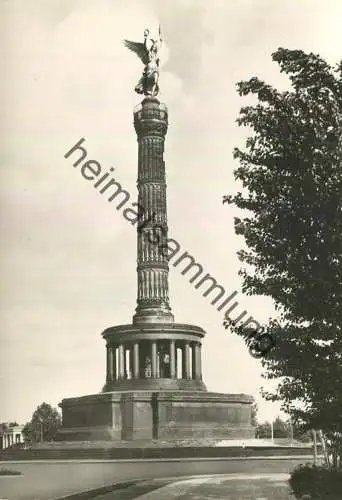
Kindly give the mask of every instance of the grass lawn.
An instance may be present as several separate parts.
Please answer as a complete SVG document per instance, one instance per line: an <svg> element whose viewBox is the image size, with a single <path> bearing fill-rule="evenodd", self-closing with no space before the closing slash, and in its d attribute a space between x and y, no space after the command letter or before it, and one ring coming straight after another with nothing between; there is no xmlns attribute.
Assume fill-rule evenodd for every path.
<svg viewBox="0 0 342 500"><path fill-rule="evenodd" d="M5 468L0 468L0 476L16 476L21 475L21 472L19 471L14 470Z"/></svg>

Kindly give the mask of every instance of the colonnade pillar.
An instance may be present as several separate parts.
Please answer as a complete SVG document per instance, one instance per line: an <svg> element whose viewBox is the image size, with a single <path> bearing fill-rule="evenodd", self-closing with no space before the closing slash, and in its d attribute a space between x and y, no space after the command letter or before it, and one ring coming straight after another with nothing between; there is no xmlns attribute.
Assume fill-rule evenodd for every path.
<svg viewBox="0 0 342 500"><path fill-rule="evenodd" d="M202 380L202 345L200 344L198 344L198 361L197 378L200 380Z"/></svg>
<svg viewBox="0 0 342 500"><path fill-rule="evenodd" d="M112 381L112 375L111 377L112 372L111 367L111 347L107 345L106 348L106 368L107 366L106 375L106 381L107 383Z"/></svg>
<svg viewBox="0 0 342 500"><path fill-rule="evenodd" d="M191 345L191 357L190 354L190 342L185 342L181 345L182 359L182 378L187 379L202 380L201 355L201 344L196 342ZM190 362L190 356L191 358L191 365Z"/></svg>
<svg viewBox="0 0 342 500"><path fill-rule="evenodd" d="M192 364L191 369L192 367L192 379L196 379L197 378L198 360L198 353L197 344L194 344L193 343L191 352Z"/></svg>
<svg viewBox="0 0 342 500"><path fill-rule="evenodd" d="M174 340L170 340L170 378L176 378L176 351L175 342Z"/></svg>
<svg viewBox="0 0 342 500"><path fill-rule="evenodd" d="M136 342L133 346L133 378L138 379L139 377L140 370L139 363L139 344L137 343Z"/></svg>
<svg viewBox="0 0 342 500"><path fill-rule="evenodd" d="M151 358L151 378L168 377L172 379L177 379L177 347L181 347L182 357L182 379L202 380L201 346L201 342L178 341L172 340L168 340L169 368L165 375L165 371L161 372L161 362L162 356L159 360L158 349L158 340L151 340L148 350ZM107 345L107 368L106 377L107 383L112 383L118 380L122 380L128 377L128 365L126 359L126 352L129 351L129 378L139 379L141 375L140 345L138 340L137 342L126 344L120 344L117 346ZM165 353L164 346L160 352ZM118 355L116 357L116 351L118 351Z"/></svg>
<svg viewBox="0 0 342 500"><path fill-rule="evenodd" d="M187 379L191 379L190 362L190 346L188 342L185 342L184 350L185 352L185 378Z"/></svg>
<svg viewBox="0 0 342 500"><path fill-rule="evenodd" d="M151 372L152 378L157 378L157 345L156 341L152 341L151 346Z"/></svg>
<svg viewBox="0 0 342 500"><path fill-rule="evenodd" d="M107 345L106 349L107 357L107 366L106 377L107 383L112 382L116 380L116 346Z"/></svg>
<svg viewBox="0 0 342 500"><path fill-rule="evenodd" d="M117 369L116 364L116 347L112 347L110 350L110 359L111 381L114 381L116 378L116 373Z"/></svg>
<svg viewBox="0 0 342 500"><path fill-rule="evenodd" d="M193 347L193 378L198 380L202 380L201 356L201 344L197 343L195 343Z"/></svg>
<svg viewBox="0 0 342 500"><path fill-rule="evenodd" d="M124 379L125 371L125 349L123 344L121 344L119 345L118 366L118 379Z"/></svg>

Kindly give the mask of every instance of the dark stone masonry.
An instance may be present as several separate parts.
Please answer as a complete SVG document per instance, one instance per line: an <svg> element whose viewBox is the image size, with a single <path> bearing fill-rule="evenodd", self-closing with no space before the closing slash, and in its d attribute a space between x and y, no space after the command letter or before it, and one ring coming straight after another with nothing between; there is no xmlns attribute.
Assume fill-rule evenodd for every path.
<svg viewBox="0 0 342 500"><path fill-rule="evenodd" d="M131 324L108 327L102 334L106 343L107 361L105 386L100 394L64 399L60 404L63 414L63 428L59 435L60 441L93 441L110 440L114 442L136 440L236 439L254 437L254 431L251 425L251 406L254 400L251 396L240 394L221 394L208 392L202 379L202 341L205 335L204 330L198 326L175 323L169 302L167 240L168 233L164 152L164 144L168 126L168 110L154 97L146 97L134 112L134 124L138 141L138 203L140 212L137 230L137 307Z"/></svg>

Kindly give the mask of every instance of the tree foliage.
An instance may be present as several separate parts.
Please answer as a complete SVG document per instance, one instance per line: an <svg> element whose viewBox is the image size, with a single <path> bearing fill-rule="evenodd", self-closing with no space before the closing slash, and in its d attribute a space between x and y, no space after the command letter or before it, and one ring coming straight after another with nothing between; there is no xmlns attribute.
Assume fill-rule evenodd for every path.
<svg viewBox="0 0 342 500"><path fill-rule="evenodd" d="M266 422L268 421L261 423L257 426L256 431L256 438L263 439L270 439L272 435L271 425L270 422Z"/></svg>
<svg viewBox="0 0 342 500"><path fill-rule="evenodd" d="M58 410L45 402L38 406L32 416L31 421L26 424L23 429L23 433L25 441L33 443L44 441L53 441L55 438L58 431L61 426L61 418Z"/></svg>
<svg viewBox="0 0 342 500"><path fill-rule="evenodd" d="M286 438L290 439L292 437L291 430L290 422L282 419L278 416L273 422L273 435L274 439L282 439ZM262 439L270 439L272 435L271 423L267 421L262 423L257 426L256 433L256 437Z"/></svg>
<svg viewBox="0 0 342 500"><path fill-rule="evenodd" d="M255 427L258 425L258 407L256 403L255 402L252 406L251 411L251 425Z"/></svg>
<svg viewBox="0 0 342 500"><path fill-rule="evenodd" d="M279 416L274 420L273 425L273 432L274 438L290 438L291 436L291 432L289 422L282 420Z"/></svg>
<svg viewBox="0 0 342 500"><path fill-rule="evenodd" d="M225 197L226 201L247 212L245 217L235 219L235 231L245 239L246 248L238 253L242 263L243 291L249 295L264 295L272 298L278 313L278 319L269 320L263 330L274 338L275 346L262 360L265 379L279 379L278 389L272 393L264 392L266 399L282 401L282 408L303 428L321 429L328 433L342 432L342 178L342 62L333 68L318 55L280 48L271 56L290 80L289 90L280 91L255 77L238 84L239 95L257 98L257 104L241 108L238 124L253 130L243 150L236 148L233 156L240 162L234 177L243 184L240 192ZM235 328L236 333L244 335L243 331Z"/></svg>

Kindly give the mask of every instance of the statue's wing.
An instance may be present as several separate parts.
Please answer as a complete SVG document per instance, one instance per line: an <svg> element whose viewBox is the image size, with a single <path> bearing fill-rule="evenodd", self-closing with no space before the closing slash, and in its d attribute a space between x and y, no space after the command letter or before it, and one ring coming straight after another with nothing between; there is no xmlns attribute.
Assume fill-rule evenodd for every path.
<svg viewBox="0 0 342 500"><path fill-rule="evenodd" d="M145 66L148 62L148 57L145 46L143 43L135 42L124 39L124 45L129 49L138 55L138 56Z"/></svg>

